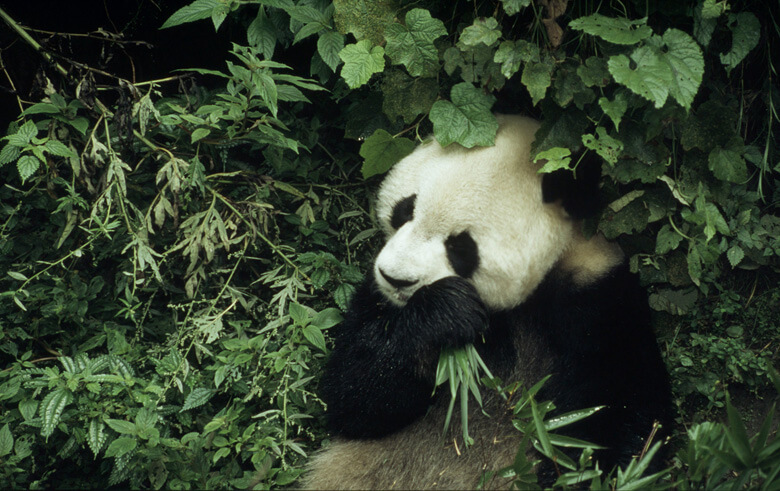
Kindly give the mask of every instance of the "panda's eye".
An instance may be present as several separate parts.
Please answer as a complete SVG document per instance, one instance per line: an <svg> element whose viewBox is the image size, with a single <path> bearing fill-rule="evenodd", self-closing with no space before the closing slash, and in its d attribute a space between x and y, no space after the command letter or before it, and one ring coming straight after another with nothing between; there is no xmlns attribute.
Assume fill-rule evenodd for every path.
<svg viewBox="0 0 780 491"><path fill-rule="evenodd" d="M445 241L445 246L448 258L456 274L463 278L470 278L479 266L478 246L469 233L465 231L456 235L450 235Z"/></svg>
<svg viewBox="0 0 780 491"><path fill-rule="evenodd" d="M413 194L399 201L393 208L390 220L390 224L394 229L398 229L407 222L412 220L415 206L416 194Z"/></svg>

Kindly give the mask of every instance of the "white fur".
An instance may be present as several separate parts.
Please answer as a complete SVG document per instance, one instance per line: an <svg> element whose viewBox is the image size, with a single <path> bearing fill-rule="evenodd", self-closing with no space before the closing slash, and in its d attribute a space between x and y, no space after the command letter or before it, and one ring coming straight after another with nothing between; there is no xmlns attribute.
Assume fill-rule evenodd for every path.
<svg viewBox="0 0 780 491"><path fill-rule="evenodd" d="M565 217L558 205L542 203L541 176L537 173L538 167L530 161L530 147L538 126L537 121L517 116L498 116L500 126L494 147L466 149L457 145L443 148L433 140L426 142L392 168L378 192L377 214L389 240L375 261L375 277L385 296L401 305L420 287L455 274L447 258L444 242L449 235L467 231L478 245L480 263L471 280L482 299L492 309L506 309L518 305L530 294L560 257L572 238L573 222ZM413 219L395 232L389 224L393 208L401 199L417 194ZM416 282L413 286L397 289L386 282L379 273L380 268L391 277Z"/></svg>

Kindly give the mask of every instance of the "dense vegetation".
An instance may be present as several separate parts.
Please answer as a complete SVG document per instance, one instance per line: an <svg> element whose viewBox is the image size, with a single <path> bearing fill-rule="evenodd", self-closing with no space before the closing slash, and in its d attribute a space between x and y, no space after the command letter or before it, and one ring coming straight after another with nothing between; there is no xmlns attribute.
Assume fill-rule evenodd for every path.
<svg viewBox="0 0 780 491"><path fill-rule="evenodd" d="M642 477L653 451L626 470L598 472L584 457L560 483L584 477L596 487L676 484L681 488L753 486L780 490L780 442L772 429L780 336L778 134L780 99L774 55L780 51L777 2L496 0L412 2L397 0L199 0L171 8L163 29L231 30L232 46L218 69L192 67L160 80L138 80L101 69L108 58L127 56L123 37L102 31L91 34L96 59L80 59L66 50L68 38L26 30L36 19L16 19L0 8L4 21L40 61L37 89L28 96L3 68L19 109L0 146L0 487L102 487L119 484L142 488L278 487L296 482L309 454L328 439L321 426L322 404L316 395L317 376L329 346L328 329L336 325L378 242L370 196L382 173L430 132L443 144L490 145L497 127L491 111L530 113L544 121L534 148L549 169L576 168L580 149L603 157L604 213L585 228L621 242L648 290L662 347L673 381L679 414L666 471ZM543 453L550 454L550 442L531 390L515 408L520 425ZM520 460L505 472L528 486L530 467Z"/></svg>

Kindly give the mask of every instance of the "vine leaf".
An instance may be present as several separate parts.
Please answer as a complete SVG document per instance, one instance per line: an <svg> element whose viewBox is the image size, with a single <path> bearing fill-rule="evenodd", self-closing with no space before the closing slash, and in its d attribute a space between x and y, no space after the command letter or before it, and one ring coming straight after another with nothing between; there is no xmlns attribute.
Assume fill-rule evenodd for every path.
<svg viewBox="0 0 780 491"><path fill-rule="evenodd" d="M490 110L495 99L492 95L486 95L483 91L469 83L463 82L454 86L451 91L451 101L439 100L433 105L429 116L434 126L434 134L438 142L443 146L456 142L467 148L471 148L475 146L489 146L493 144L498 127L498 123Z"/></svg>
<svg viewBox="0 0 780 491"><path fill-rule="evenodd" d="M405 138L395 138L386 131L382 129L378 129L362 143L359 153L365 159L361 171L364 179L386 172L397 162L414 150L414 142Z"/></svg>
<svg viewBox="0 0 780 491"><path fill-rule="evenodd" d="M618 129L623 116L627 110L628 104L625 92L620 91L616 92L614 100L610 101L607 97L601 97L597 102L607 116L612 120L616 129Z"/></svg>
<svg viewBox="0 0 780 491"><path fill-rule="evenodd" d="M689 110L701 83L704 70L704 61L701 49L694 39L685 32L675 29L668 29L663 36L653 36L648 40L648 44L656 48L660 60L668 66L672 76L672 82L669 87L670 94L677 102L687 110Z"/></svg>
<svg viewBox="0 0 780 491"><path fill-rule="evenodd" d="M481 44L488 46L494 45L501 36L501 31L497 29L498 23L494 17L476 19L472 25L465 28L461 34L458 44L462 44L463 46L472 47Z"/></svg>
<svg viewBox="0 0 780 491"><path fill-rule="evenodd" d="M363 40L353 44L348 45L339 52L339 56L344 63L341 74L342 77L350 88L354 89L366 84L373 74L384 70L385 63L384 56L384 49L379 46L371 47L371 42L367 40Z"/></svg>
<svg viewBox="0 0 780 491"><path fill-rule="evenodd" d="M549 57L545 57L542 61L530 61L525 67L522 74L521 81L527 88L532 99L534 106L545 96L547 89L551 84L554 65L552 61Z"/></svg>
<svg viewBox="0 0 780 491"><path fill-rule="evenodd" d="M753 48L757 46L761 33L761 24L754 14L746 12L735 14L730 14L728 24L729 28L732 32L732 46L729 52L721 54L720 58L728 75L734 67L736 67Z"/></svg>
<svg viewBox="0 0 780 491"><path fill-rule="evenodd" d="M631 59L622 54L610 57L608 64L609 71L615 80L637 94L653 102L655 107L659 108L663 106L669 94L669 89L673 81L673 75L668 63L661 60L654 50L648 46L643 46L636 49L631 55ZM632 60L637 67L632 69Z"/></svg>
<svg viewBox="0 0 780 491"><path fill-rule="evenodd" d="M403 64L411 76L434 76L439 69L438 52L433 42L437 38L447 35L447 31L442 21L431 17L430 11L417 8L409 11L405 18L405 25L394 23L388 26L385 31L385 37L387 41L386 51L394 64Z"/></svg>
<svg viewBox="0 0 780 491"><path fill-rule="evenodd" d="M561 169L571 169L570 164L571 160L571 152L568 148L558 147L554 147L538 153L534 159L534 163L542 160L546 160L542 168L537 173L549 173Z"/></svg>
<svg viewBox="0 0 780 491"><path fill-rule="evenodd" d="M596 13L589 16L577 18L573 20L569 23L569 27L576 30L580 30L588 34L599 37L614 44L627 45L631 45L636 44L652 35L652 29L646 25L647 18L633 21L626 18L613 18L604 16Z"/></svg>
<svg viewBox="0 0 780 491"><path fill-rule="evenodd" d="M735 183L741 183L746 181L748 177L746 162L739 153L733 150L717 147L710 152L708 159L708 164L709 168L718 179Z"/></svg>

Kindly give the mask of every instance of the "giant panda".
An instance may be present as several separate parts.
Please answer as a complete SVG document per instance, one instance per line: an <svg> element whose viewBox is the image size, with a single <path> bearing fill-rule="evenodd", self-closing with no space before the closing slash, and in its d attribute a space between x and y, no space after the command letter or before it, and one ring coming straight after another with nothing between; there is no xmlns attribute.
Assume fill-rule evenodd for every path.
<svg viewBox="0 0 780 491"><path fill-rule="evenodd" d="M504 381L522 381L526 388L552 373L538 399L550 399L561 412L604 405L605 409L569 428L568 434L607 447L594 455L606 471L640 453L655 421L670 427L670 391L666 371L651 327L646 295L629 270L621 250L598 235L586 239L581 232L582 204L596 201L579 199L572 181L537 173L539 166L531 162L530 148L539 124L522 116L498 116L499 128L493 147L467 149L455 144L443 148L431 138L394 166L381 185L376 203L377 215L387 239L364 283L357 289L337 336L318 391L327 405L327 423L333 437L330 445L313 458L303 486L313 489L475 489L483 473L511 464L519 448L520 434L511 424L512 409L504 400L483 390L483 408L471 401L468 430L476 442L466 449L457 423L452 425L448 437L441 436L450 396L447 388L434 392L435 373L441 349L473 343L492 373ZM509 483L495 478L486 487L506 487Z"/></svg>

